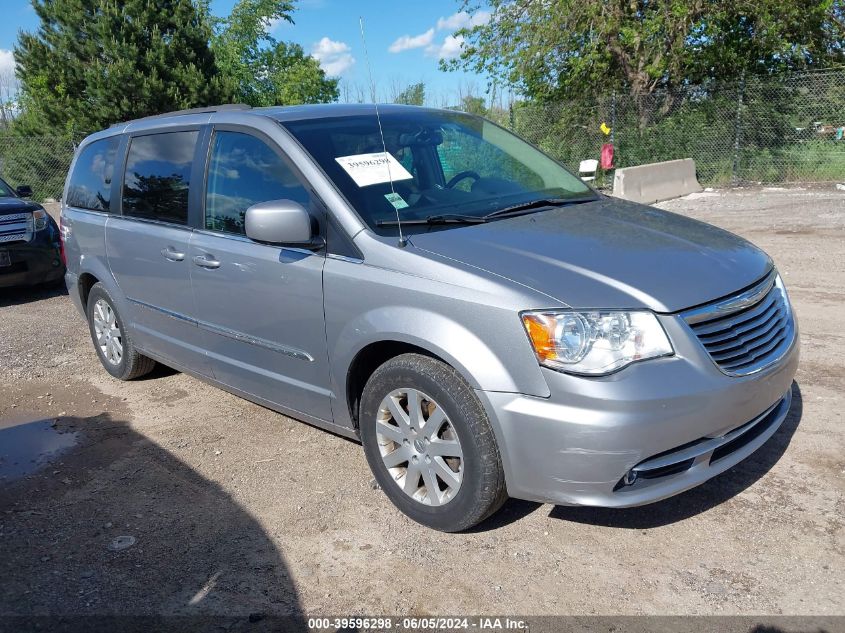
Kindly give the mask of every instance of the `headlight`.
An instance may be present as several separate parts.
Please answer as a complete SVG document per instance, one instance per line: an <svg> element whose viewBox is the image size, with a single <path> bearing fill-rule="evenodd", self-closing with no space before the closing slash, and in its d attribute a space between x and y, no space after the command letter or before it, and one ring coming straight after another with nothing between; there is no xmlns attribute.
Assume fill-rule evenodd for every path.
<svg viewBox="0 0 845 633"><path fill-rule="evenodd" d="M632 362L674 354L673 349L664 330L653 313L645 311L534 311L522 313L522 320L540 363L550 368L570 373L590 375L603 375L619 370Z"/></svg>
<svg viewBox="0 0 845 633"><path fill-rule="evenodd" d="M34 231L38 231L42 230L46 228L48 224L48 216L47 212L43 209L35 209L32 214Z"/></svg>

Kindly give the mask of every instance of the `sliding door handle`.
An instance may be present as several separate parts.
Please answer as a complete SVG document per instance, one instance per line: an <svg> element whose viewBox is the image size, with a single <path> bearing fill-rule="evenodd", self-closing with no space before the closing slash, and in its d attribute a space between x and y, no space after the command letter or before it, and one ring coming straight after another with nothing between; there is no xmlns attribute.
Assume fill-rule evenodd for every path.
<svg viewBox="0 0 845 633"><path fill-rule="evenodd" d="M169 246L161 250L161 254L167 259L175 262L179 261L183 261L185 257L185 253L179 252L174 250Z"/></svg>
<svg viewBox="0 0 845 633"><path fill-rule="evenodd" d="M220 261L216 260L206 256L195 256L193 259L194 264L201 267L209 269L215 269L220 267Z"/></svg>

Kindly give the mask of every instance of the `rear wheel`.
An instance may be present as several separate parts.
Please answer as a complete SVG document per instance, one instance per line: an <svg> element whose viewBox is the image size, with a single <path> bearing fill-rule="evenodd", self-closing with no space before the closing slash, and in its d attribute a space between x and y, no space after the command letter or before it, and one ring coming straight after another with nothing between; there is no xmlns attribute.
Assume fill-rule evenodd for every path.
<svg viewBox="0 0 845 633"><path fill-rule="evenodd" d="M443 531L452 532L467 529L495 512L506 499L504 477L498 448L486 414L472 389L454 369L439 361L419 354L405 354L390 360L376 370L367 383L361 401L360 432L369 465L384 492L401 511L419 523Z"/></svg>
<svg viewBox="0 0 845 633"><path fill-rule="evenodd" d="M103 285L98 282L90 290L87 303L87 312L90 332L94 346L103 367L113 376L121 380L131 380L149 373L155 366L155 361L139 353L135 348L125 329L111 297Z"/></svg>

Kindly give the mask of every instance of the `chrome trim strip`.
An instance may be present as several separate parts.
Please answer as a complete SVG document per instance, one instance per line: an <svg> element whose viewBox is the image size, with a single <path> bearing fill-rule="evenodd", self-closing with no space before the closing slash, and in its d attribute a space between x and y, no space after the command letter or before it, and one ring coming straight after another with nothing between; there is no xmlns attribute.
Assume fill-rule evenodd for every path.
<svg viewBox="0 0 845 633"><path fill-rule="evenodd" d="M314 358L305 351L281 345L265 339L257 337L202 321L135 299L127 297L128 302L162 313L172 318L191 324L209 332L252 345L270 350L290 357L309 362L314 362Z"/></svg>
<svg viewBox="0 0 845 633"><path fill-rule="evenodd" d="M328 258L349 263L358 264L362 264L365 260L358 258L350 257L342 255L329 253L325 256Z"/></svg>
<svg viewBox="0 0 845 633"><path fill-rule="evenodd" d="M159 312L175 319L195 325L197 325L197 321L194 319L183 314L168 310L133 298L127 297L127 301L134 304Z"/></svg>
<svg viewBox="0 0 845 633"><path fill-rule="evenodd" d="M145 224L153 226L159 226L174 229L178 229L185 232L191 232L194 230L188 223L183 224L136 216L128 215L121 213L105 213L106 216L112 218L129 222ZM87 210L88 212L101 214L101 213Z"/></svg>
<svg viewBox="0 0 845 633"><path fill-rule="evenodd" d="M290 357L309 362L313 362L314 358L306 352L293 348L281 345L265 339L249 335L241 332L202 321L197 321L197 325L202 329L228 338L273 351Z"/></svg>
<svg viewBox="0 0 845 633"><path fill-rule="evenodd" d="M631 469L639 474L646 474L650 471L674 465L692 459L696 459L711 455L718 448L743 435L769 416L776 409L780 409L779 413L784 414L789 409L792 395L790 389L783 398L752 420L734 429L719 437L707 439L694 445L678 451L652 459L646 460Z"/></svg>
<svg viewBox="0 0 845 633"><path fill-rule="evenodd" d="M88 209L83 207L79 207L70 205L65 205L63 202L62 208L70 211L98 216L108 217L113 216L118 217L122 217L121 215L112 211L108 211L93 209Z"/></svg>
<svg viewBox="0 0 845 633"><path fill-rule="evenodd" d="M773 268L765 278L748 290L735 296L682 313L682 317L690 325L723 317L758 303L773 287L777 274Z"/></svg>

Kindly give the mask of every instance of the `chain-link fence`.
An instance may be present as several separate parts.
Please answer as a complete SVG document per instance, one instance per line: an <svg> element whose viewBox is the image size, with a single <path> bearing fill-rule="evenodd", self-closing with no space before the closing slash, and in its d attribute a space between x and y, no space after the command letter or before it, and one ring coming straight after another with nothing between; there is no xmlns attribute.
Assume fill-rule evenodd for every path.
<svg viewBox="0 0 845 633"><path fill-rule="evenodd" d="M595 101L548 104L516 103L510 108L492 108L487 115L531 141L575 170L583 159L599 159L603 144L612 143L614 150L613 168L687 157L695 159L701 184L716 185L749 182L845 182L845 68L782 76L740 78L735 81L688 87L681 91L636 98L629 95L612 94ZM14 186L31 185L35 199L60 198L66 173L76 147L73 138L50 136L14 136L0 131L0 177ZM599 184L610 184L600 171Z"/></svg>
<svg viewBox="0 0 845 633"><path fill-rule="evenodd" d="M688 157L695 159L701 184L720 185L747 182L813 182L842 181L845 177L845 74L844 68L783 76L750 77L704 86L690 86L681 91L635 98L629 95L613 94L593 102L545 104L516 103L508 110L494 113L495 118L574 169L585 159L599 159L602 146L611 142L614 148L614 168Z"/></svg>
<svg viewBox="0 0 845 633"><path fill-rule="evenodd" d="M49 198L60 199L65 179L75 148L75 143L67 137L47 136L29 136L11 135L0 132L0 177L14 187L28 184L33 190L33 199L41 201Z"/></svg>

